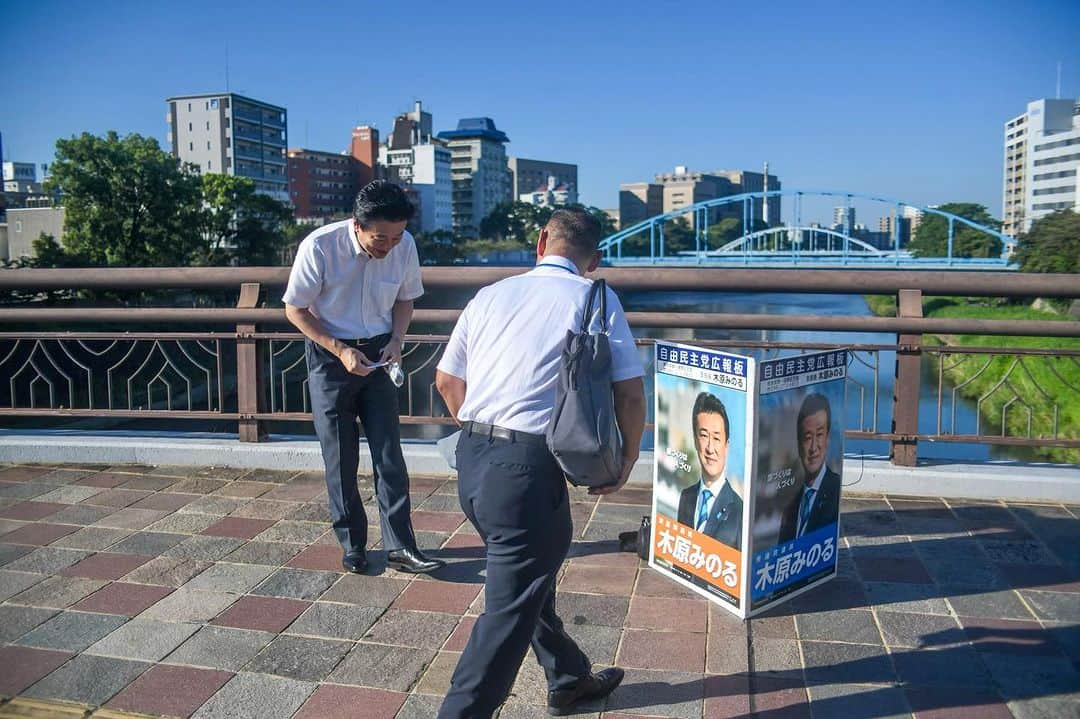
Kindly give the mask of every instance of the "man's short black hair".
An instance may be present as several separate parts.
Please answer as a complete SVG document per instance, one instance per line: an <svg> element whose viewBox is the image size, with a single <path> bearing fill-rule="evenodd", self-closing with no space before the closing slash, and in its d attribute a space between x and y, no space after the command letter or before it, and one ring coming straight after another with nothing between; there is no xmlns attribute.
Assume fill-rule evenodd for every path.
<svg viewBox="0 0 1080 719"><path fill-rule="evenodd" d="M568 248L576 259L587 259L592 257L597 250L602 234L602 228L599 220L583 208L572 207L556 209L551 215L545 227L548 233L549 242Z"/></svg>
<svg viewBox="0 0 1080 719"><path fill-rule="evenodd" d="M698 429L698 416L701 414L719 414L723 420L726 440L730 441L730 431L729 420L724 406L720 400L715 396L707 392L702 392L697 397L693 407L692 416L693 432L696 437Z"/></svg>
<svg viewBox="0 0 1080 719"><path fill-rule="evenodd" d="M354 204L353 217L361 227L367 227L373 220L382 220L392 222L408 221L415 215L415 208L402 188L388 181L376 180L364 186L358 193Z"/></svg>
<svg viewBox="0 0 1080 719"><path fill-rule="evenodd" d="M831 430L831 408L828 399L823 395L819 393L814 393L807 396L804 400L797 416L796 431L797 438L801 433L801 426L803 421L811 415L823 410L826 412L826 427Z"/></svg>

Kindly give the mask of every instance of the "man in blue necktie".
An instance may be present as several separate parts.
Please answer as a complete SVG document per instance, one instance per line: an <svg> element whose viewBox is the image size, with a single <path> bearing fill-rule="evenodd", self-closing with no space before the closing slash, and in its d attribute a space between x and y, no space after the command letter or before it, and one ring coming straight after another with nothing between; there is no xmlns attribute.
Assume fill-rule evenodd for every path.
<svg viewBox="0 0 1080 719"><path fill-rule="evenodd" d="M729 421L723 404L716 396L703 391L696 398L692 412L695 447L701 469L700 480L681 492L677 520L735 549L740 549L742 530L742 487L737 477L727 471L726 463L730 440Z"/></svg>
<svg viewBox="0 0 1080 719"><path fill-rule="evenodd" d="M831 420L831 409L827 398L816 392L807 396L803 402L797 418L797 441L803 479L800 490L784 510L778 539L779 543L786 542L837 522L841 480L839 475L831 470L825 462L829 443Z"/></svg>

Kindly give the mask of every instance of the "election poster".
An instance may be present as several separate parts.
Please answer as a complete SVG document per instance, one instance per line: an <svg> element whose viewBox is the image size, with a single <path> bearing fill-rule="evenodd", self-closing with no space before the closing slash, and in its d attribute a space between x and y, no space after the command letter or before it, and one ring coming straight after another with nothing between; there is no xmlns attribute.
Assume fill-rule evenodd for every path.
<svg viewBox="0 0 1080 719"><path fill-rule="evenodd" d="M753 439L746 430L753 426L752 390L755 380L752 358L674 343L656 342L656 354L653 536L650 564L659 571L742 616L746 605L743 595L748 524L744 520L744 500L753 457L749 450Z"/></svg>
<svg viewBox="0 0 1080 719"><path fill-rule="evenodd" d="M650 566L745 619L835 576L843 447L843 403L847 350L835 350L762 361L750 357L660 340L656 343L654 480Z"/></svg>
<svg viewBox="0 0 1080 719"><path fill-rule="evenodd" d="M834 350L760 362L759 367L755 471L752 482L751 562L748 580L751 615L835 576L842 477L844 424L843 417L847 350Z"/></svg>

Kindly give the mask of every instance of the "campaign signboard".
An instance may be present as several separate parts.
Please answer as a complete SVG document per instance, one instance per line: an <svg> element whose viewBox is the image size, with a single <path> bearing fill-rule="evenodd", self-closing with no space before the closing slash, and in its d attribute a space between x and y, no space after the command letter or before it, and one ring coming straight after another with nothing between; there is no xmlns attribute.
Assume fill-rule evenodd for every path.
<svg viewBox="0 0 1080 719"><path fill-rule="evenodd" d="M748 525L744 513L745 481L752 476L752 435L746 430L753 427L752 389L756 378L752 358L680 344L656 342L653 538L649 564L658 570L741 616L746 608L744 593L746 570L745 552Z"/></svg>
<svg viewBox="0 0 1080 719"><path fill-rule="evenodd" d="M654 482L650 565L744 619L835 576L843 439L843 395L848 353L838 350L760 362L752 358L700 347L658 341L656 345Z"/></svg>

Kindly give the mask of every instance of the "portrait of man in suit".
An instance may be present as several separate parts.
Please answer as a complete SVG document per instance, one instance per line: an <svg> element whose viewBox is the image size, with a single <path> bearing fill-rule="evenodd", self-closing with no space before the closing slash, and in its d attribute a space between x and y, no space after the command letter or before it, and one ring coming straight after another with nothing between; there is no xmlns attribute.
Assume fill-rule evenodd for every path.
<svg viewBox="0 0 1080 719"><path fill-rule="evenodd" d="M737 550L741 548L743 502L740 481L726 468L730 437L730 427L727 413L723 404L716 396L703 391L696 397L692 412L692 424L696 451L700 466L700 480L681 491L677 520Z"/></svg>
<svg viewBox="0 0 1080 719"><path fill-rule="evenodd" d="M781 544L837 522L841 477L827 466L826 459L830 439L831 411L828 399L820 393L807 395L802 404L796 420L798 454L800 459L802 481L799 485L799 490L784 510L778 540Z"/></svg>

